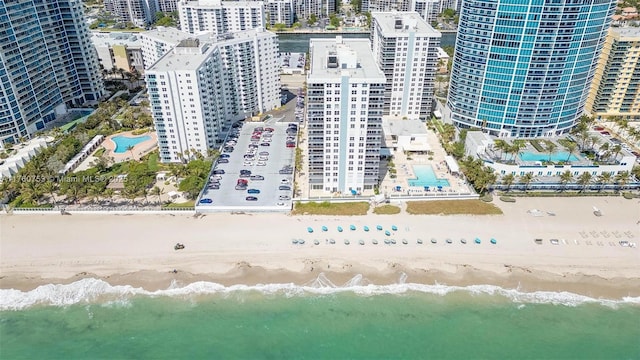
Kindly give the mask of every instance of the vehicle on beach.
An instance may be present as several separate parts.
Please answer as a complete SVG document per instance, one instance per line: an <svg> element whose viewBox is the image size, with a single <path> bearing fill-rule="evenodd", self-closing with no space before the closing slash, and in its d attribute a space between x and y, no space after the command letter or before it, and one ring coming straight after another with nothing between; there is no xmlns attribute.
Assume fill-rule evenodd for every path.
<svg viewBox="0 0 640 360"><path fill-rule="evenodd" d="M550 243L553 245L559 245L559 240L557 239L550 239Z"/></svg>

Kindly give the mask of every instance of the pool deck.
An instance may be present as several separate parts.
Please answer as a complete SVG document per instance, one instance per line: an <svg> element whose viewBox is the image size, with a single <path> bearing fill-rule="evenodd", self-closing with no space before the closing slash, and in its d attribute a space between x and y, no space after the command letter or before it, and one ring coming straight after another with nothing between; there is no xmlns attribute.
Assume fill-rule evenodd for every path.
<svg viewBox="0 0 640 360"><path fill-rule="evenodd" d="M113 134L107 137L103 142L96 150L97 151L103 147L107 150L103 154L114 159L114 163L118 163L128 161L132 159L132 151L133 153L133 159L138 160L145 155L157 148L157 136L155 131L150 131L144 134L138 135L133 135L131 131ZM116 145L111 139L117 136L137 137L142 136L150 136L150 139L142 142L135 145L133 150L122 153L116 153L114 152ZM88 157L77 167L75 171L81 171L92 167L92 164L96 159L93 154Z"/></svg>

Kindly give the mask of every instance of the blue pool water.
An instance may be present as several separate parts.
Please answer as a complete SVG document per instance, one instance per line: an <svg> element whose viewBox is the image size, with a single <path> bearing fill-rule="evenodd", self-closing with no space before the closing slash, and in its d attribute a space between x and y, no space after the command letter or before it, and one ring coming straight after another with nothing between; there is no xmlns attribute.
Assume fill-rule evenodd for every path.
<svg viewBox="0 0 640 360"><path fill-rule="evenodd" d="M129 146L134 146L144 141L151 139L151 136L147 135L138 137L116 136L111 139L117 145L113 153L122 153L126 152Z"/></svg>
<svg viewBox="0 0 640 360"><path fill-rule="evenodd" d="M569 152L559 152L553 153L549 158L549 154L541 153L526 152L522 152L520 155L520 159L524 161L555 161L553 162L562 161L567 161L568 158L570 162L571 161L577 161L578 159L576 156L572 155L569 157Z"/></svg>
<svg viewBox="0 0 640 360"><path fill-rule="evenodd" d="M423 187L428 186L432 188L436 188L437 186L448 187L450 186L449 182L445 179L441 179L437 178L432 166L428 165L414 165L413 167L414 173L418 179L409 179L408 182L409 186L414 187Z"/></svg>

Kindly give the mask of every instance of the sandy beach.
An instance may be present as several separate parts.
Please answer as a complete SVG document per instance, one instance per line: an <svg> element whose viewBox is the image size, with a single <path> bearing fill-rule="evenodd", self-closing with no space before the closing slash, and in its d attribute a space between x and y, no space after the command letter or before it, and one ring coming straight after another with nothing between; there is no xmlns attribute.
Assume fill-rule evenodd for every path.
<svg viewBox="0 0 640 360"><path fill-rule="evenodd" d="M69 283L87 277L101 278L113 285L133 285L150 290L165 289L173 282L184 284L200 281L211 281L226 285L272 283L317 284L343 286L352 283L355 276L360 284L392 284L401 281L423 284L440 284L461 286L486 284L528 291L566 291L592 297L617 299L640 296L640 249L619 246L620 241L640 242L640 206L637 200L626 200L620 197L590 197L586 198L519 198L517 203L497 203L505 215L485 216L457 216L373 215L350 217L320 216L292 216L277 214L209 214L198 219L188 214L133 215L0 215L0 288L26 291L47 283ZM390 236L397 241L397 245L384 245L384 233L374 229L378 224L389 230L393 224L399 229ZM185 244L185 250L175 251L173 247L178 242ZM292 245L293 238L306 240L304 245ZM594 206L602 211L603 217L592 214ZM551 245L549 238L559 239L559 245ZM542 245L535 244L534 238L545 239ZM529 212L537 209L542 216L534 216ZM483 239L481 244L473 244L476 237ZM489 238L495 238L498 244L490 245ZM357 231L349 231L350 223L357 227ZM446 244L445 238L452 238L453 244ZM364 225L370 226L370 232L363 231ZM314 233L307 233L307 227L313 227ZM323 225L330 229L326 232L320 231ZM367 245L358 245L359 240L364 240ZM336 226L346 229L340 234ZM461 238L467 239L467 244L460 243ZM336 239L332 246L328 239Z"/></svg>

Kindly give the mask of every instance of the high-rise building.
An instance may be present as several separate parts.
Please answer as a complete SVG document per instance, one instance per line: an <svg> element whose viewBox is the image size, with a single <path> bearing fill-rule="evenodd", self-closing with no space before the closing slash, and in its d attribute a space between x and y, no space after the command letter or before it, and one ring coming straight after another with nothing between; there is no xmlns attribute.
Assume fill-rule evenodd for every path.
<svg viewBox="0 0 640 360"><path fill-rule="evenodd" d="M295 5L295 14L298 19L309 19L313 15L319 18L328 18L332 14L336 12L336 0L296 0Z"/></svg>
<svg viewBox="0 0 640 360"><path fill-rule="evenodd" d="M441 34L435 30L416 12L373 12L372 17L372 51L377 64L382 70L386 77L386 85L384 107L384 114L412 119L426 119L430 116L433 106L433 92Z"/></svg>
<svg viewBox="0 0 640 360"><path fill-rule="evenodd" d="M185 151L195 151L205 155L207 150L217 148L233 122L268 111L280 106L280 83L277 62L278 48L277 35L257 29L221 35L215 42L191 37L182 40L145 72L151 107L158 136L161 162L179 162L186 158Z"/></svg>
<svg viewBox="0 0 640 360"><path fill-rule="evenodd" d="M166 27L158 26L157 28L152 30L141 32L139 34L141 41L143 61L145 69L148 69L155 63L183 40L193 36L192 35L172 27Z"/></svg>
<svg viewBox="0 0 640 360"><path fill-rule="evenodd" d="M435 21L437 21L437 17L442 11L441 5L442 5L440 0L410 0L409 3L408 10L418 12L425 21L430 24Z"/></svg>
<svg viewBox="0 0 640 360"><path fill-rule="evenodd" d="M209 32L212 32L217 35L230 32L234 32L252 29L264 29L266 24L265 17L264 3L261 1L232 1L210 0L203 0L193 1L183 0L178 4L181 30L196 35Z"/></svg>
<svg viewBox="0 0 640 360"><path fill-rule="evenodd" d="M598 119L608 119L619 117L627 119L640 120L640 28L632 27L610 28L595 74L586 107L586 112Z"/></svg>
<svg viewBox="0 0 640 360"><path fill-rule="evenodd" d="M372 53L370 41L366 39L310 39L310 71L307 77L307 104L309 179L311 189L347 193L373 189L378 182L383 109L386 78L376 63Z"/></svg>
<svg viewBox="0 0 640 360"><path fill-rule="evenodd" d="M287 27L291 27L293 25L295 17L294 6L294 0L267 0L265 4L266 10L267 21L270 26L273 26L278 23L286 25Z"/></svg>
<svg viewBox="0 0 640 360"><path fill-rule="evenodd" d="M584 2L569 0L552 2L537 0L526 3L516 0L464 0L460 16L447 105L451 111L453 123L462 128L481 128L493 135L504 137L529 137L552 136L567 132L575 125L584 111L589 88L615 7L615 0L596 0Z"/></svg>
<svg viewBox="0 0 640 360"><path fill-rule="evenodd" d="M82 2L78 0L36 0L27 2L15 0L0 2L0 79L0 128L0 143L8 141L13 142L22 137L26 137L43 128L58 115L66 113L68 106L74 106L98 100L104 95L104 89L99 69L97 56L91 42L88 27L84 19Z"/></svg>
<svg viewBox="0 0 640 360"><path fill-rule="evenodd" d="M139 27L144 27L154 22L156 14L159 11L158 0L104 0L104 5L106 10L123 22L130 22Z"/></svg>
<svg viewBox="0 0 640 360"><path fill-rule="evenodd" d="M175 12L178 11L178 5L177 5L179 0L158 0L158 11L165 13Z"/></svg>

